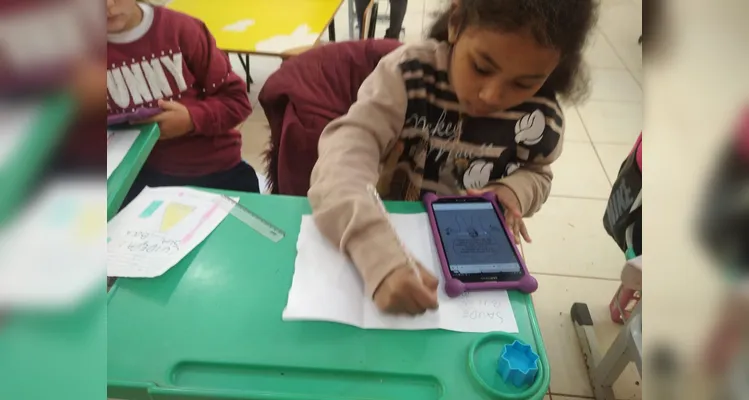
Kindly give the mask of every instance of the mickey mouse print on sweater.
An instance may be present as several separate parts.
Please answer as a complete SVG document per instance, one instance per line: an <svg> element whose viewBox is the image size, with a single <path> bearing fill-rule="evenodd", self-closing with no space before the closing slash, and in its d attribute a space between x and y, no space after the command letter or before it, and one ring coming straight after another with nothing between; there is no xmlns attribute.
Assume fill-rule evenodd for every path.
<svg viewBox="0 0 749 400"><path fill-rule="evenodd" d="M549 155L558 142L559 134L552 129L547 129L546 116L539 108L532 112L524 114L514 125L514 145L507 146L498 158L459 158L455 162L462 186L467 190L484 188L488 183L499 180L510 175L522 167L525 162L532 161L539 155ZM545 135L555 136L548 141L544 140Z"/></svg>

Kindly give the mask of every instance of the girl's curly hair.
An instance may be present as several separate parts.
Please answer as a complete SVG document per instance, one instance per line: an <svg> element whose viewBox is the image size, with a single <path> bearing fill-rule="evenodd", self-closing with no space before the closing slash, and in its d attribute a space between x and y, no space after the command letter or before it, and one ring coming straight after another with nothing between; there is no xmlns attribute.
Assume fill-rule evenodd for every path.
<svg viewBox="0 0 749 400"><path fill-rule="evenodd" d="M588 35L597 20L597 0L460 0L437 18L430 31L429 37L441 41L448 41L448 27L450 20L459 21L459 33L467 26L474 26L508 32L514 32L528 27L540 44L554 48L562 52L559 64L543 86L566 100L573 102L581 101L588 92L588 81L583 59L583 52Z"/></svg>

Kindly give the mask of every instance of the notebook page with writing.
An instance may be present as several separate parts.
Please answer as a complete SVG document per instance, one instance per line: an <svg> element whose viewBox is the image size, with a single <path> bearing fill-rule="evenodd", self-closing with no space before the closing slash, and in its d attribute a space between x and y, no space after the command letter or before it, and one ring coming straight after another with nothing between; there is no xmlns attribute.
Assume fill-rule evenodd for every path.
<svg viewBox="0 0 749 400"><path fill-rule="evenodd" d="M441 283L439 290L440 309L418 316L394 316L380 312L371 299L365 297L362 282L350 260L322 237L310 216L303 216L297 247L298 253L287 305L283 313L283 320L322 320L343 323L367 329L384 329L407 330L440 329L465 332L481 332L500 331L516 333L518 329L507 291L471 292L453 300L445 295ZM391 221L398 235L417 261L442 281L439 263L427 215L422 214L390 214Z"/></svg>

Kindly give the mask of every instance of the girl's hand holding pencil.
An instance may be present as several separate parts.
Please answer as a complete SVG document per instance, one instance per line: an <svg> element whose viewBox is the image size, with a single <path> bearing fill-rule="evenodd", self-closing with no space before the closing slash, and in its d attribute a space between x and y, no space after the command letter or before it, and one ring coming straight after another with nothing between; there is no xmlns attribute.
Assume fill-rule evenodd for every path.
<svg viewBox="0 0 749 400"><path fill-rule="evenodd" d="M421 265L416 262L416 270L409 265L405 265L394 270L384 279L374 294L374 301L380 310L388 313L417 315L422 314L428 310L433 310L438 308L437 294L438 280Z"/></svg>
<svg viewBox="0 0 749 400"><path fill-rule="evenodd" d="M388 313L417 315L438 308L437 295L437 290L439 282L434 276L419 263L411 257L409 252L401 242L396 244L401 246L408 258L407 263L393 270L380 284L374 293L374 301L380 310ZM374 185L368 185L367 190L383 214L385 218L389 218L385 208ZM397 235L393 228L393 234L397 241Z"/></svg>

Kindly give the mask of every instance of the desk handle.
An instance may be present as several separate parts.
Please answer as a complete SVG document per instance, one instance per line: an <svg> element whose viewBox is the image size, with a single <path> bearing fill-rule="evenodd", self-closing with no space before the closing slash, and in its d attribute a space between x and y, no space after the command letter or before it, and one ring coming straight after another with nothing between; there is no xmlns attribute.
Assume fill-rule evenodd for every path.
<svg viewBox="0 0 749 400"><path fill-rule="evenodd" d="M273 393L249 391L232 391L210 390L186 389L172 388L154 387L148 390L150 395L153 400L173 400L177 399L184 400L215 400L219 399L234 400L336 400L329 397L312 397L309 395L277 394Z"/></svg>

